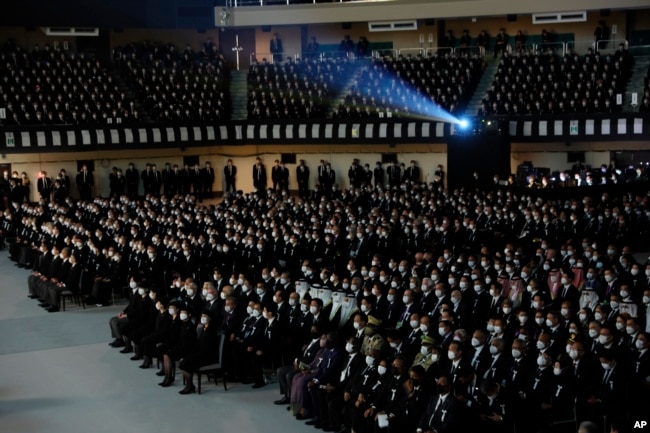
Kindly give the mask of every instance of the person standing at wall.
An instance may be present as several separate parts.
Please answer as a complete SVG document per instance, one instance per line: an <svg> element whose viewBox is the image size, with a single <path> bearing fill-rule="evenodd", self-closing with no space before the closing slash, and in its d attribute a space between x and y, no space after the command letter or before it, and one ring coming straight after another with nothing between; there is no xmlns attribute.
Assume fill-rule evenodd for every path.
<svg viewBox="0 0 650 433"><path fill-rule="evenodd" d="M225 192L236 192L236 180L237 168L233 164L232 159L228 159L227 164L224 168Z"/></svg>
<svg viewBox="0 0 650 433"><path fill-rule="evenodd" d="M76 182L79 194L81 200L90 200L92 195L92 188L94 185L93 175L88 169L87 165L83 164L81 171L77 174L76 178Z"/></svg>
<svg viewBox="0 0 650 433"><path fill-rule="evenodd" d="M282 40L281 40L276 32L270 42L270 50L272 57L272 62L274 63L282 61L282 57L284 53L283 44Z"/></svg>

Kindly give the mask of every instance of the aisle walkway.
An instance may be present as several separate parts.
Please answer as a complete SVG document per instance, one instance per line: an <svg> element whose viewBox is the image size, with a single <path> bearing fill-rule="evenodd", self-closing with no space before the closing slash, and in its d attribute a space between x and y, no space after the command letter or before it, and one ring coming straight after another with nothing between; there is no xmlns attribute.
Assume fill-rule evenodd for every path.
<svg viewBox="0 0 650 433"><path fill-rule="evenodd" d="M313 428L293 419L284 408L271 404L279 395L276 383L256 391L239 383L231 384L228 392L204 381L204 394L178 395L182 380L179 373L176 385L166 389L156 386L160 379L154 369L144 370L137 368L140 363L128 360L131 355L124 355L106 345L110 340L108 320L119 311L119 307L81 309L75 305L64 312L49 314L27 297L26 281L29 271L15 267L5 251L0 251L0 273L3 277L0 292L0 415L2 431L16 433L132 433L156 433L197 431L222 432L312 432Z"/></svg>

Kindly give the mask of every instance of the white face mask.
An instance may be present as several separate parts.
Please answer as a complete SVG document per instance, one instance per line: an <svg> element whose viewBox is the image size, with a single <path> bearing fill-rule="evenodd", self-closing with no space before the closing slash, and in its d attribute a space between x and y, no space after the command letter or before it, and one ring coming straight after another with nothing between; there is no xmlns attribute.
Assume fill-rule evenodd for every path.
<svg viewBox="0 0 650 433"><path fill-rule="evenodd" d="M129 283L130 288L133 289L137 288L137 283L132 281L132 282Z"/></svg>
<svg viewBox="0 0 650 433"><path fill-rule="evenodd" d="M200 320L201 324L207 324L208 322L208 318L204 316L202 316Z"/></svg>
<svg viewBox="0 0 650 433"><path fill-rule="evenodd" d="M300 308L302 312L307 312L309 308L308 307L306 304L301 304Z"/></svg>
<svg viewBox="0 0 650 433"><path fill-rule="evenodd" d="M450 360L454 360L456 356L455 352L452 351L448 351L448 359Z"/></svg>
<svg viewBox="0 0 650 433"><path fill-rule="evenodd" d="M553 369L553 372L555 376L560 376L562 372L562 369L557 367Z"/></svg>
<svg viewBox="0 0 650 433"><path fill-rule="evenodd" d="M215 297L214 296L212 293L208 293L206 296L206 300L210 302L210 301L214 300Z"/></svg>
<svg viewBox="0 0 650 433"><path fill-rule="evenodd" d="M345 347L345 348L348 353L352 353L354 351L354 347L352 343L348 342Z"/></svg>
<svg viewBox="0 0 650 433"><path fill-rule="evenodd" d="M262 313L258 310L253 309L252 313L253 317L257 317L256 318L260 316L261 314Z"/></svg>
<svg viewBox="0 0 650 433"><path fill-rule="evenodd" d="M176 309L174 308L170 308L168 311L171 316L172 314L172 316L176 314Z"/></svg>
<svg viewBox="0 0 650 433"><path fill-rule="evenodd" d="M477 347L481 345L481 344L478 338L473 337L471 340L471 344L473 347Z"/></svg>
<svg viewBox="0 0 650 433"><path fill-rule="evenodd" d="M537 365L541 367L545 366L546 364L545 358L543 356L539 356L537 359Z"/></svg>
<svg viewBox="0 0 650 433"><path fill-rule="evenodd" d="M382 376L386 374L387 370L388 369L384 366L380 365L377 369L378 373Z"/></svg>
<svg viewBox="0 0 650 433"><path fill-rule="evenodd" d="M138 294L141 296L145 295L146 291L145 289L141 288L138 289Z"/></svg>
<svg viewBox="0 0 650 433"><path fill-rule="evenodd" d="M187 320L188 316L187 313L181 313L180 315L180 319L183 321Z"/></svg>
<svg viewBox="0 0 650 433"><path fill-rule="evenodd" d="M644 347L644 342L641 340L636 339L635 346L638 350L642 350Z"/></svg>
<svg viewBox="0 0 650 433"><path fill-rule="evenodd" d="M252 315L253 311L253 308L251 306L247 306L247 309L246 310L248 315Z"/></svg>
<svg viewBox="0 0 650 433"><path fill-rule="evenodd" d="M310 306L309 310L312 315L316 314L317 312L317 307L314 306Z"/></svg>
<svg viewBox="0 0 650 433"><path fill-rule="evenodd" d="M608 342L607 336L603 335L599 335L598 338L598 342L603 345L606 345Z"/></svg>

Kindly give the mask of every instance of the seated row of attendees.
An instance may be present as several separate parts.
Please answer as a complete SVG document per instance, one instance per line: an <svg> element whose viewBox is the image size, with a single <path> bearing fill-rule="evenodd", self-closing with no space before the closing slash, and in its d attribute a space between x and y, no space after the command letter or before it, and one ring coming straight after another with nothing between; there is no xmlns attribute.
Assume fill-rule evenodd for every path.
<svg viewBox="0 0 650 433"><path fill-rule="evenodd" d="M249 89L248 106L248 118L321 118L326 116L331 104L331 99L335 96L334 92L344 84L354 66L354 62L347 59L327 59L323 60L309 59L301 61L290 58L284 63L268 63L265 58L260 62L254 62L249 69L248 78Z"/></svg>
<svg viewBox="0 0 650 433"><path fill-rule="evenodd" d="M93 55L81 53L77 54L59 47L53 48L46 46L45 50L39 50L37 45L31 53L14 44L5 44L0 55L0 91L7 114L7 124L25 125L36 124L64 124L115 123L124 121L132 116L138 116L134 104L119 87L107 70Z"/></svg>
<svg viewBox="0 0 650 433"><path fill-rule="evenodd" d="M554 54L518 53L512 55L504 54L500 63L494 80L483 101L481 114L547 114L609 112L620 111L622 106L617 101L617 95L624 93L626 83L630 75L632 62L631 57L622 46L614 55L603 56L591 53L581 56L572 52L568 53L562 58Z"/></svg>
<svg viewBox="0 0 650 433"><path fill-rule="evenodd" d="M114 49L114 59L124 79L135 91L153 121L173 122L196 121L210 121L229 118L231 113L229 97L229 81L228 72L223 55L213 44L208 43L197 53L188 45L182 52L178 52L173 44L162 44L135 43Z"/></svg>
<svg viewBox="0 0 650 433"><path fill-rule="evenodd" d="M388 111L396 113L428 114L435 115L435 110L443 110L449 112L461 112L466 106L483 71L483 63L479 57L468 53L438 53L433 55L401 56L397 58L385 57L375 60L360 76L343 103L336 110L335 117L368 117L379 111Z"/></svg>
<svg viewBox="0 0 650 433"><path fill-rule="evenodd" d="M635 166L631 165L619 167L613 160L609 165L603 164L599 167L592 167L581 162L575 163L571 170L558 170L546 173L538 171L532 164L526 165L525 171L521 172L525 177L520 177L516 179L514 175L507 180L508 184L536 189L538 188L545 189L557 187L573 187L601 185L613 185L638 182L644 182L648 180L649 167L642 164ZM494 180L495 184L499 182L499 178L495 175Z"/></svg>
<svg viewBox="0 0 650 433"><path fill-rule="evenodd" d="M491 187L451 191L418 182L407 182L390 189L362 184L359 188L301 199L272 191L227 196L218 206L201 206L190 196L69 200L62 204L23 204L14 211L6 209L1 223L12 259L35 270L28 280L29 294L54 313L62 290L80 290L94 301L127 287L131 295L128 307L110 323L115 345L150 367L154 357L162 360L163 387L174 385L174 361L183 359L180 366L186 380L183 395L194 391L193 375L198 367L215 360L216 330L226 333L225 360L231 379L266 386L264 370L279 370L280 404L290 404L290 413L320 427L367 432L387 425L406 431L464 427L467 431L498 430L537 431L544 423L562 420L574 399L579 419L600 421L604 412L614 422L644 413L649 362L647 354L650 306L650 263L637 260L617 229L593 236L593 215L604 214L618 227L633 223L648 227L646 203L631 194L561 201L549 200ZM642 396L625 405L627 394ZM88 277L76 279L79 266Z"/></svg>

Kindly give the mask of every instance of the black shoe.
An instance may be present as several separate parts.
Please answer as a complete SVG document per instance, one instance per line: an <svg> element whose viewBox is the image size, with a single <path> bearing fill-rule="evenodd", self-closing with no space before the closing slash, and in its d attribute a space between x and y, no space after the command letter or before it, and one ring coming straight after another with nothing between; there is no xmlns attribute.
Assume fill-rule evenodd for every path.
<svg viewBox="0 0 650 433"><path fill-rule="evenodd" d="M316 418L315 418L311 420L306 422L305 424L308 425L314 425L312 426L319 425L321 423L320 419Z"/></svg>
<svg viewBox="0 0 650 433"><path fill-rule="evenodd" d="M50 303L42 302L38 304L39 306L43 308L47 308L51 307Z"/></svg>
<svg viewBox="0 0 650 433"><path fill-rule="evenodd" d="M265 386L265 383L263 382L259 383L257 383L253 384L252 388L255 389L261 388L261 387Z"/></svg>
<svg viewBox="0 0 650 433"><path fill-rule="evenodd" d="M144 363L139 366L140 369L147 369L151 367L153 365L150 363Z"/></svg>
<svg viewBox="0 0 650 433"><path fill-rule="evenodd" d="M184 395L185 395L197 392L194 386L191 386L193 387L182 389L184 390L179 391L179 394Z"/></svg>
<svg viewBox="0 0 650 433"><path fill-rule="evenodd" d="M247 385L253 383L253 381L249 379L243 379L241 382L241 384Z"/></svg>
<svg viewBox="0 0 650 433"><path fill-rule="evenodd" d="M87 305L92 305L97 303L97 301L92 297L87 297L83 302Z"/></svg>
<svg viewBox="0 0 650 433"><path fill-rule="evenodd" d="M157 372L156 371L156 375L160 377L165 376L165 374L164 370L162 370Z"/></svg>
<svg viewBox="0 0 650 433"><path fill-rule="evenodd" d="M135 355L130 358L130 360L134 361L138 361L143 359L143 356L139 355Z"/></svg>
<svg viewBox="0 0 650 433"><path fill-rule="evenodd" d="M119 352L125 354L134 352L133 351L133 347L129 345L130 346L126 346Z"/></svg>
<svg viewBox="0 0 650 433"><path fill-rule="evenodd" d="M170 382L164 381L158 384L158 385L162 387L167 387L171 386L171 385L173 382L174 381Z"/></svg>
<svg viewBox="0 0 650 433"><path fill-rule="evenodd" d="M110 343L108 345L114 348L124 347L125 345L124 341L117 339Z"/></svg>
<svg viewBox="0 0 650 433"><path fill-rule="evenodd" d="M59 312L60 311L59 307L55 306L52 306L46 310L50 313L57 312Z"/></svg>
<svg viewBox="0 0 650 433"><path fill-rule="evenodd" d="M31 299L38 299L38 295L35 295L31 294L33 295L29 295L27 296Z"/></svg>
<svg viewBox="0 0 650 433"><path fill-rule="evenodd" d="M283 396L281 399L274 401L274 404L277 405L282 405L289 404L290 402L290 400L287 396Z"/></svg>

